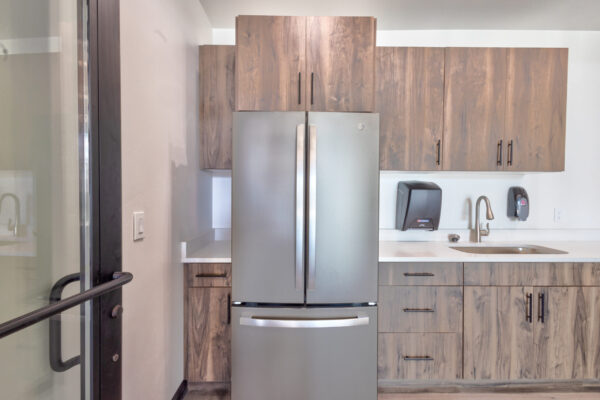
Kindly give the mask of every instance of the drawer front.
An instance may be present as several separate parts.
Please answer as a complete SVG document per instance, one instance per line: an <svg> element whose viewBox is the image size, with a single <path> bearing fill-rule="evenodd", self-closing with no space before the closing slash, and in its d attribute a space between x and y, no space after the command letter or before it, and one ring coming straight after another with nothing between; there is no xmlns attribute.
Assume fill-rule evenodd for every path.
<svg viewBox="0 0 600 400"><path fill-rule="evenodd" d="M446 287L442 286L430 287L380 286L379 291L379 332L462 332L463 291L462 287Z"/></svg>
<svg viewBox="0 0 600 400"><path fill-rule="evenodd" d="M379 381L412 380L453 380L462 378L462 336L458 333L380 333L378 343L378 377Z"/></svg>
<svg viewBox="0 0 600 400"><path fill-rule="evenodd" d="M231 264L226 263L218 264L201 264L188 264L188 287L231 287Z"/></svg>
<svg viewBox="0 0 600 400"><path fill-rule="evenodd" d="M463 284L463 263L379 263L379 285L401 285L424 286L432 285L445 286L455 286Z"/></svg>
<svg viewBox="0 0 600 400"><path fill-rule="evenodd" d="M587 286L600 286L600 263L464 263L464 284L470 286Z"/></svg>

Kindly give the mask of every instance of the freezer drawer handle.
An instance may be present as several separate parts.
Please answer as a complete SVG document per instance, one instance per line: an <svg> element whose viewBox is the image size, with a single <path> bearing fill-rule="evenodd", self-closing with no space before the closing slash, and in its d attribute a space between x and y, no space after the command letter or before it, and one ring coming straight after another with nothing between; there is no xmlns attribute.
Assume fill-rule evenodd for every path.
<svg viewBox="0 0 600 400"><path fill-rule="evenodd" d="M404 361L432 361L435 359L427 355L425 356L405 356L403 357Z"/></svg>
<svg viewBox="0 0 600 400"><path fill-rule="evenodd" d="M369 324L369 317L363 316L357 316L333 318L312 318L308 319L279 317L269 317L254 316L250 317L240 317L240 325L257 327L280 328L328 328L351 327L361 326Z"/></svg>
<svg viewBox="0 0 600 400"><path fill-rule="evenodd" d="M435 311L431 308L404 308L403 311L407 313L412 312L419 312L432 313Z"/></svg>

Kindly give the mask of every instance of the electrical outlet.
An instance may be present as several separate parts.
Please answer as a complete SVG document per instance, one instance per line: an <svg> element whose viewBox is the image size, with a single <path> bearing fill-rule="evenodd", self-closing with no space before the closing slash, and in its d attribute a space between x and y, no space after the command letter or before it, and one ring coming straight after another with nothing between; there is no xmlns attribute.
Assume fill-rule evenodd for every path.
<svg viewBox="0 0 600 400"><path fill-rule="evenodd" d="M137 211L133 213L133 240L136 241L143 240L145 236L145 216L143 211Z"/></svg>
<svg viewBox="0 0 600 400"><path fill-rule="evenodd" d="M557 223L558 223L562 222L563 218L563 209L559 208L554 208L554 222Z"/></svg>

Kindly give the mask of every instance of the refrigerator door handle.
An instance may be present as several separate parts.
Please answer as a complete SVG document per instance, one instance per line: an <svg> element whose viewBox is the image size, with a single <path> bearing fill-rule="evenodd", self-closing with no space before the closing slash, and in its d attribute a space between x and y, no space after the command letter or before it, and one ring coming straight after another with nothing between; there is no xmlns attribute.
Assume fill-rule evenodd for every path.
<svg viewBox="0 0 600 400"><path fill-rule="evenodd" d="M309 204L308 215L308 269L307 290L315 290L316 261L316 256L315 252L316 244L316 202L317 180L316 161L317 163L317 127L314 125L309 125L309 177L308 200Z"/></svg>
<svg viewBox="0 0 600 400"><path fill-rule="evenodd" d="M269 317L254 316L250 317L240 317L240 325L246 326L274 328L328 328L351 327L369 325L369 317L365 316L355 316L335 318L324 318L304 319L280 317Z"/></svg>
<svg viewBox="0 0 600 400"><path fill-rule="evenodd" d="M298 124L296 128L296 181L295 206L296 210L295 231L296 238L295 247L295 286L296 290L304 290L304 251L305 201L305 124Z"/></svg>

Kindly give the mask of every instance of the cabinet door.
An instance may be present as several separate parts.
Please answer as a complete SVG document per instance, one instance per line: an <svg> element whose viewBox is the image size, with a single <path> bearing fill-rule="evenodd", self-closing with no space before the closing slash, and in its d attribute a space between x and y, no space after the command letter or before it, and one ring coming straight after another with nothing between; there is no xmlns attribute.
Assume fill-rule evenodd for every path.
<svg viewBox="0 0 600 400"><path fill-rule="evenodd" d="M230 310L229 306L231 292L230 288L192 288L188 290L187 359L187 381L192 382L230 382L230 342L231 338L230 319Z"/></svg>
<svg viewBox="0 0 600 400"><path fill-rule="evenodd" d="M231 169L232 145L232 131L234 103L234 72L235 46L221 46L207 45L200 47L200 98L201 168L208 169Z"/></svg>
<svg viewBox="0 0 600 400"><path fill-rule="evenodd" d="M375 52L376 21L373 17L307 17L307 80L308 110L317 111L350 112L372 112L374 108Z"/></svg>
<svg viewBox="0 0 600 400"><path fill-rule="evenodd" d="M503 157L506 90L506 48L447 48L445 52L445 81L443 159L444 170L469 171L489 171L502 170L504 162Z"/></svg>
<svg viewBox="0 0 600 400"><path fill-rule="evenodd" d="M532 49L520 48L508 50L507 85L506 136L507 144L506 169L520 171L564 171L566 114L567 70L568 49Z"/></svg>
<svg viewBox="0 0 600 400"><path fill-rule="evenodd" d="M303 111L306 107L303 82L307 80L305 74L306 54L306 17L270 16L239 16L236 20L236 73L235 77L236 111Z"/></svg>
<svg viewBox="0 0 600 400"><path fill-rule="evenodd" d="M533 308L531 301L533 289L522 287L464 287L464 379L488 379L501 380L534 378L533 323L531 316Z"/></svg>
<svg viewBox="0 0 600 400"><path fill-rule="evenodd" d="M419 171L440 170L442 161L443 108L444 94L444 48L421 48L377 47L376 56L376 104L375 109L380 115L380 170L398 170Z"/></svg>
<svg viewBox="0 0 600 400"><path fill-rule="evenodd" d="M542 379L598 379L600 375L600 312L600 287L548 287L546 288L536 288L534 299L536 303L534 338L536 352L535 357L535 378Z"/></svg>

